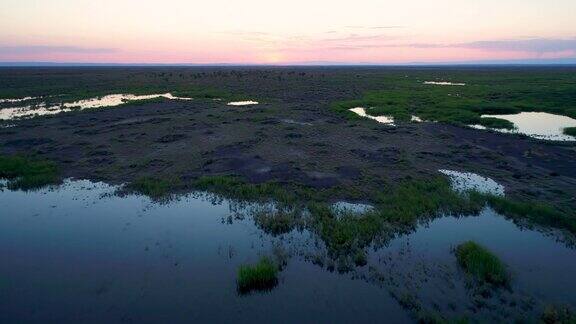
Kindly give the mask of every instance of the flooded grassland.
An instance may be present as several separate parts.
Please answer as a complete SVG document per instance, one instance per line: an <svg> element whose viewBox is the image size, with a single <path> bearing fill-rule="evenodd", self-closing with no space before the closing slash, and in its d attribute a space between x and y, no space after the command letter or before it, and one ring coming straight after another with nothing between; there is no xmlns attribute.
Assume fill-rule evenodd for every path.
<svg viewBox="0 0 576 324"><path fill-rule="evenodd" d="M571 69L503 69L267 68L134 68L130 69L50 69L41 71L42 83L34 69L0 70L0 114L9 117L0 122L0 178L5 179L0 197L1 288L0 320L40 321L47 318L86 321L250 321L370 322L386 320L390 322L461 320L476 321L569 320L576 302L571 274L576 270L573 245L576 231L576 148L568 133L576 111ZM526 124L526 114L565 116Z"/></svg>

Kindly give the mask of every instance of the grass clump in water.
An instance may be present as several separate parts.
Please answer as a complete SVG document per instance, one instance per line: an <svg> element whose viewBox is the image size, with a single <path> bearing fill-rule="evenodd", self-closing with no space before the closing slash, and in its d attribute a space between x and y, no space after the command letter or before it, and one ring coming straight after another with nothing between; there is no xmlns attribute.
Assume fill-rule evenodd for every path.
<svg viewBox="0 0 576 324"><path fill-rule="evenodd" d="M563 129L563 133L566 135L575 136L576 138L576 127L568 127Z"/></svg>
<svg viewBox="0 0 576 324"><path fill-rule="evenodd" d="M456 255L458 262L463 269L481 283L489 283L498 286L503 286L508 284L510 279L503 263L492 253L483 247L472 241L468 241L459 245L456 249Z"/></svg>
<svg viewBox="0 0 576 324"><path fill-rule="evenodd" d="M423 324L467 324L471 322L466 318L446 318L439 313L435 312L425 311L420 311L417 315L418 323Z"/></svg>
<svg viewBox="0 0 576 324"><path fill-rule="evenodd" d="M134 107L138 106L142 106L150 104L155 104L162 103L170 101L171 100L164 97L158 97L156 98L145 99L139 100L128 100L124 101L121 105L117 106L117 108L122 107L132 106Z"/></svg>
<svg viewBox="0 0 576 324"><path fill-rule="evenodd" d="M288 195L281 187L273 183L254 184L246 183L237 177L229 176L206 176L198 179L193 185L198 189L208 191L228 197L241 200L260 200L264 197L273 197L279 200Z"/></svg>
<svg viewBox="0 0 576 324"><path fill-rule="evenodd" d="M277 276L278 272L278 268L274 262L268 257L262 257L259 262L253 265L242 265L238 270L238 277L237 279L238 291L242 294L257 290L270 290L276 286L278 282Z"/></svg>
<svg viewBox="0 0 576 324"><path fill-rule="evenodd" d="M355 253L354 258L354 262L356 266L365 266L367 263L367 257L366 252L363 251L363 250L359 250Z"/></svg>
<svg viewBox="0 0 576 324"><path fill-rule="evenodd" d="M440 177L426 180L406 180L397 186L376 194L373 200L376 204L376 209L365 213L359 217L355 215L344 215L340 217L336 217L328 205L321 203L310 204L309 209L314 218L315 226L331 252L341 255L349 255L368 245L376 238L386 239L388 235L398 231L412 229L421 220L434 217L442 213L457 214L468 214L475 213L481 210L485 203L475 195L463 196L453 191L447 179Z"/></svg>
<svg viewBox="0 0 576 324"><path fill-rule="evenodd" d="M308 227L319 235L325 243L332 258L344 258L351 264L356 263L356 253L374 242L385 242L400 232L412 231L419 222L445 214L454 215L466 215L475 214L488 205L510 219L521 221L528 220L535 224L565 229L576 234L576 219L574 211L539 202L514 200L508 197L499 197L472 191L462 194L453 190L448 179L442 176L423 179L408 179L378 192L365 192L363 197L377 207L360 215L354 214L336 215L330 206L330 201L349 193L344 193L338 189L318 189L272 182L256 184L248 183L237 177L227 176L212 176L199 178L193 185L196 189L209 191L228 198L257 202L268 202L272 200L279 204L282 214L257 214L254 219L257 225L269 234L276 235L288 232L299 225ZM301 217L298 211L306 211L309 217Z"/></svg>
<svg viewBox="0 0 576 324"><path fill-rule="evenodd" d="M542 322L546 324L572 324L576 323L576 315L569 306L562 305L550 305L545 308L541 316Z"/></svg>
<svg viewBox="0 0 576 324"><path fill-rule="evenodd" d="M257 226L265 232L274 236L284 234L290 232L297 225L298 221L297 211L287 211L283 210L275 211L266 210L262 210L255 213L254 220Z"/></svg>
<svg viewBox="0 0 576 324"><path fill-rule="evenodd" d="M485 196L485 199L491 207L495 209L498 212L510 218L519 220L526 219L538 225L549 226L562 229L566 229L576 235L576 215L573 210L562 210L545 203L540 202L520 201L512 200L504 197L490 196Z"/></svg>
<svg viewBox="0 0 576 324"><path fill-rule="evenodd" d="M0 156L0 178L9 180L8 188L14 190L20 189L23 190L31 190L38 189L47 185L58 183L58 171L55 163L50 161L35 159L23 156Z"/></svg>
<svg viewBox="0 0 576 324"><path fill-rule="evenodd" d="M329 196L332 192L328 190L324 191L296 185L285 185L274 182L269 182L254 184L243 181L240 177L232 176L205 176L200 178L193 183L193 187L197 189L211 192L231 199L249 201L256 201L260 202L272 200L284 206L293 206L303 202L322 199Z"/></svg>

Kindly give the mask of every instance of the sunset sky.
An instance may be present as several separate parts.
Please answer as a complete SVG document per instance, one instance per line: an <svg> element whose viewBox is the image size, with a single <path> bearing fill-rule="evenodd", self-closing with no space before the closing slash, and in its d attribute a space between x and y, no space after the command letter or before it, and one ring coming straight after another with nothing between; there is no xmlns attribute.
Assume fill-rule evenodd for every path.
<svg viewBox="0 0 576 324"><path fill-rule="evenodd" d="M576 0L411 0L395 1L373 0L340 1L328 0L214 0L204 1L166 0L162 1L142 0L0 0L0 62L33 62L156 63L223 63L256 64L365 63L453 62L487 60L576 58Z"/></svg>

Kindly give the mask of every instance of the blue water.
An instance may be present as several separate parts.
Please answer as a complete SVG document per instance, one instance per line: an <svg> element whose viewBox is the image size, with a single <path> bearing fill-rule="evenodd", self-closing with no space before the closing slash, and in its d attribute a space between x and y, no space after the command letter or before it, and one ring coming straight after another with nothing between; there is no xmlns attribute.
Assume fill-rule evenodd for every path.
<svg viewBox="0 0 576 324"><path fill-rule="evenodd" d="M95 185L85 181L69 183L58 189L29 193L5 191L0 192L0 322L44 321L119 322L125 321L146 322L247 322L251 321L302 322L376 321L384 315L393 322L405 322L409 317L386 291L368 283L330 272L296 258L290 259L286 268L281 274L279 286L269 293L255 293L248 296L238 296L236 289L236 272L239 264L256 261L261 254L270 254L275 239L260 232L249 219L235 221L230 225L222 221L236 212L227 201L214 205L208 200L190 196L165 204L154 204L144 197L132 196L125 197L107 196L115 189L103 184ZM284 240L305 240L305 234L294 232Z"/></svg>
<svg viewBox="0 0 576 324"><path fill-rule="evenodd" d="M250 217L235 217L244 213L242 207L225 200L216 201L209 196L190 195L165 203L155 203L142 196L116 196L114 187L82 181L70 181L57 188L28 192L3 190L0 194L0 322L53 322L73 321L98 323L107 322L254 322L376 322L401 323L410 321L409 315L390 294L389 287L376 284L370 280L354 279L371 267L387 271L400 278L411 278L402 283L421 293L422 301L443 300L437 293L445 288L443 280L422 280L422 284L416 284L423 266L431 268L427 273L449 273L447 280L455 284L445 302L466 298L463 276L450 249L465 240L474 240L490 249L508 265L513 278L513 289L532 296L543 303L558 302L576 305L576 251L551 237L533 230L523 230L487 208L477 217L442 217L419 227L414 233L396 238L369 253L369 265L347 274L339 274L305 261L304 254L320 244L312 232L296 230L281 237L272 237L258 229ZM275 246L280 246L291 255L286 268L280 273L279 284L273 291L240 296L236 289L236 272L239 265L254 262L262 255L272 255Z"/></svg>
<svg viewBox="0 0 576 324"><path fill-rule="evenodd" d="M511 276L511 291L501 289L508 302L513 301L519 305L506 309L516 318L522 317L533 318L539 317L543 309L549 305L570 305L576 308L576 281L573 276L576 271L576 250L558 239L563 237L558 233L543 233L539 231L522 229L515 224L487 208L477 216L457 217L442 217L420 227L413 233L401 236L391 241L384 247L371 252L369 256L369 263L381 273L392 279L393 284L385 283L383 287L398 290L395 284L399 283L400 290L419 297L421 302L426 305L437 305L441 314L451 314L453 318L459 318L461 313L470 316L480 316L484 322L491 316L491 311L487 309L483 314L470 313L469 309L472 305L470 290L466 285L466 276L460 268L454 254L454 248L463 242L471 240L487 248L502 260ZM523 309L519 302L529 300L532 305L531 309ZM503 307L497 296L492 302L499 307Z"/></svg>

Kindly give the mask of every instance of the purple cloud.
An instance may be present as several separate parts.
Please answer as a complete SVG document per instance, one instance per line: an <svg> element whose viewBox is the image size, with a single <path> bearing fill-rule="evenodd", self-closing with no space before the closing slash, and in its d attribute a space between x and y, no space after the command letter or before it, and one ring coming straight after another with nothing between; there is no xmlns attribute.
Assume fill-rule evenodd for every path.
<svg viewBox="0 0 576 324"><path fill-rule="evenodd" d="M576 51L576 38L561 39L545 38L535 38L531 39L501 40L484 41L480 41L458 44L451 46L452 47L459 47L477 49L482 49L496 51L517 51L542 53L551 52Z"/></svg>
<svg viewBox="0 0 576 324"><path fill-rule="evenodd" d="M541 38L521 39L499 40L475 41L471 42L447 44L421 43L385 43L393 38L384 35L374 36L361 36L353 34L348 37L324 40L338 44L333 44L332 49L341 50L356 50L372 48L394 48L396 47L429 49L440 48L457 48L478 49L492 51L508 51L541 53L551 53L567 51L576 51L576 38L557 39L555 38Z"/></svg>

